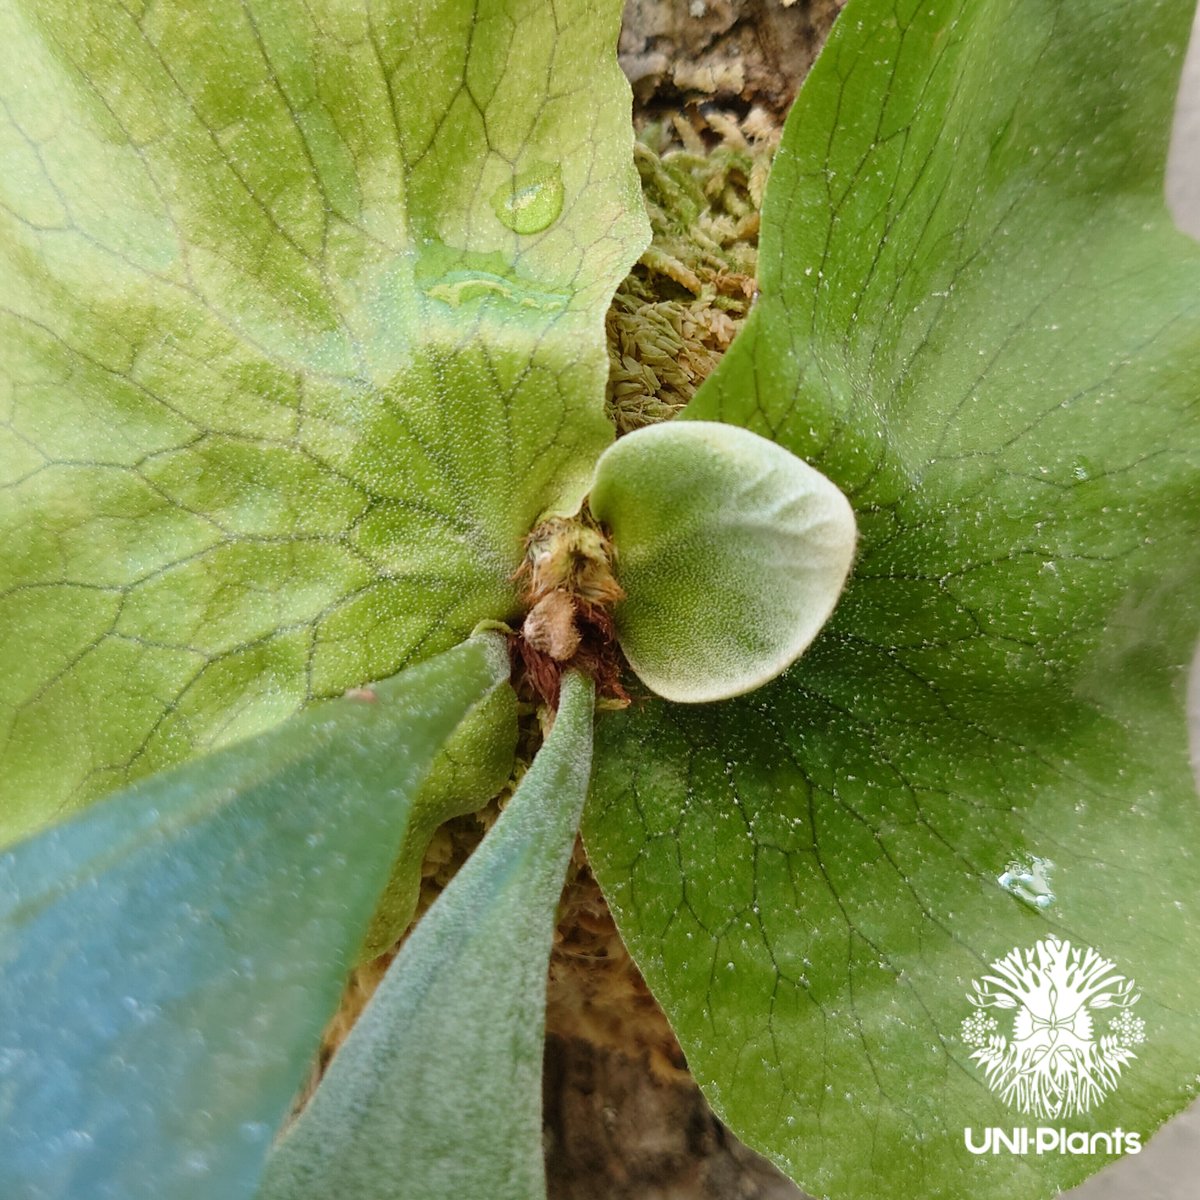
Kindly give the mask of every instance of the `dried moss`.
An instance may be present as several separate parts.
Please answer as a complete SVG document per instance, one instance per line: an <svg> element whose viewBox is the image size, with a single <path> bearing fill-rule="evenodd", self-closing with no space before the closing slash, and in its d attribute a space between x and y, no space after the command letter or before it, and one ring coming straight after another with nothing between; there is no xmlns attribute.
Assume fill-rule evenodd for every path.
<svg viewBox="0 0 1200 1200"><path fill-rule="evenodd" d="M751 307L755 293L760 208L770 162L779 139L778 129L766 114L755 109L741 121L720 111L697 115L695 124L677 115L669 123L649 124L640 132L634 153L653 236L652 243L617 291L607 316L610 373L606 398L609 414L620 434L671 417L686 404L729 346Z"/></svg>

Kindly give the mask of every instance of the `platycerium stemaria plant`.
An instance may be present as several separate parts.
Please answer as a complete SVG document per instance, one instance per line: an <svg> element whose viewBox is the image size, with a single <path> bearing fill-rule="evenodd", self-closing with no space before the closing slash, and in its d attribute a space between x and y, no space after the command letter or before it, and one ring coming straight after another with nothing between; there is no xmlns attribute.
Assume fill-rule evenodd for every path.
<svg viewBox="0 0 1200 1200"><path fill-rule="evenodd" d="M3 716L0 1182L15 1197L541 1196L538 1090L545 971L564 866L578 825L623 934L719 1114L812 1192L846 1197L1053 1194L1120 1152L1113 1129L1149 1134L1195 1092L1198 822L1181 697L1196 630L1200 253L1168 221L1160 181L1189 3L851 0L791 114L764 204L758 303L738 341L680 419L617 440L603 413L605 304L645 244L612 2L88 4L14 0L2 13L4 407L0 413L0 710ZM394 938L411 917L419 857L436 823L480 803L511 774L516 741L512 674L543 697L547 738L494 829L410 937L310 1103L286 1120L349 965ZM1086 1150L974 1155L962 1132L1037 1123L1036 1102ZM636 698L595 724L596 696ZM1020 974L1048 983L1035 1004Z"/></svg>

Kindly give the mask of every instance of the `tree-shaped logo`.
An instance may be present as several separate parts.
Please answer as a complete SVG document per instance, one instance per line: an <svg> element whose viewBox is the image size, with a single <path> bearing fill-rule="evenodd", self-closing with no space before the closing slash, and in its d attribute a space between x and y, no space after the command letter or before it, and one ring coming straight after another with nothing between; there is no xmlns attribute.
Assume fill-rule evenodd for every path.
<svg viewBox="0 0 1200 1200"><path fill-rule="evenodd" d="M1078 948L1054 936L1039 941L1030 949L1016 948L990 965L990 973L973 982L968 998L975 1011L962 1021L962 1040L972 1048L971 1060L979 1065L988 1086L1017 1111L1045 1119L1058 1119L1085 1113L1115 1089L1125 1066L1136 1058L1135 1048L1145 1040L1145 1025L1132 1011L1140 998L1133 981L1120 974L1113 963L1090 948Z"/></svg>

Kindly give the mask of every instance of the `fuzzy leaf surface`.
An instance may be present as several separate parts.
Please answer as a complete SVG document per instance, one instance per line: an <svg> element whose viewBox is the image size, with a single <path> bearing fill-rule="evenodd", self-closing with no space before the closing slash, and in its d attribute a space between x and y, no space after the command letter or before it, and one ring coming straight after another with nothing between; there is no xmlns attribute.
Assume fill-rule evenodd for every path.
<svg viewBox="0 0 1200 1200"><path fill-rule="evenodd" d="M820 473L767 438L722 422L676 421L649 427L624 436L601 456L589 497L590 512L607 527L616 549L619 576L627 595L614 612L621 646L636 674L659 696L681 702L707 702L745 693L776 677L806 649L830 615L849 571L855 547L855 518L843 494Z"/></svg>
<svg viewBox="0 0 1200 1200"><path fill-rule="evenodd" d="M459 642L481 620L512 615L522 538L545 511L574 508L612 431L603 416L604 307L647 236L630 150L629 91L613 56L620 10L617 0L462 0L286 3L275 0L166 1L151 6L30 0L0 12L0 643L7 648L0 688L1 839L10 839L119 786L202 750L269 728L310 701L389 674Z"/></svg>
<svg viewBox="0 0 1200 1200"><path fill-rule="evenodd" d="M559 899L586 794L591 766L594 687L582 675L565 676L560 707L548 738L491 832L417 925L326 1074L312 1100L272 1156L260 1200L317 1200L348 1193L364 1200L439 1200L452 1196L487 1196L499 1200L534 1200L545 1195L541 1109L541 1089L547 971Z"/></svg>
<svg viewBox="0 0 1200 1200"><path fill-rule="evenodd" d="M919 1198L1049 1196L1094 1172L1110 1155L971 1156L962 1130L1038 1124L1149 1134L1196 1093L1200 1032L1195 966L1200 956L1200 810L1188 758L1184 676L1196 642L1200 585L1200 252L1172 226L1162 201L1163 165L1179 70L1193 12L1189 2L850 0L790 117L762 213L761 297L747 326L686 416L744 424L813 463L851 498L859 523L860 557L831 623L783 679L746 698L701 711L651 702L602 721L585 840L624 937L679 1034L690 1065L724 1120L814 1194L866 1200L880 1189ZM1082 1116L1039 1122L989 1091L961 1033L970 986L998 957L1051 936L1097 950L1137 985L1146 1037L1112 1093ZM1051 859L1054 902L1041 910L999 885L1009 862ZM1096 1038L1111 1035L1112 1010L1090 1012Z"/></svg>
<svg viewBox="0 0 1200 1200"><path fill-rule="evenodd" d="M376 687L374 700L336 700L264 734L158 775L12 848L0 862L0 1194L32 1200L236 1200L253 1194L271 1141L304 1077L385 882L416 793L442 743L469 711L508 678L507 652L501 639L489 636L467 642Z"/></svg>

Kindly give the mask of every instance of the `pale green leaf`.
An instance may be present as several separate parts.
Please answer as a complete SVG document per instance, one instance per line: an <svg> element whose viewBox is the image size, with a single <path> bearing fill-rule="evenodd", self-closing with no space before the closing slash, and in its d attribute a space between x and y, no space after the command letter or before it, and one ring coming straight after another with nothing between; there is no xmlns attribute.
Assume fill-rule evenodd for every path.
<svg viewBox="0 0 1200 1200"><path fill-rule="evenodd" d="M714 422L673 422L636 431L610 447L600 459L589 497L590 512L609 529L618 558L618 577L628 595L614 613L621 646L636 674L658 695L681 702L713 701L744 693L777 676L806 649L830 615L845 580L854 551L854 516L845 498L829 480L786 450L745 429Z"/></svg>
<svg viewBox="0 0 1200 1200"><path fill-rule="evenodd" d="M1200 1066L1200 811L1187 754L1183 683L1200 624L1200 251L1173 228L1162 203L1163 162L1191 3L1106 0L850 0L788 123L763 210L761 295L746 328L686 415L744 424L813 463L850 497L859 523L860 557L832 620L792 671L754 696L705 711L648 703L600 723L596 787L585 825L590 854L627 942L676 1028L692 1069L729 1125L817 1195L875 1200L881 1189L917 1200L1049 1196L1099 1168L1110 1154L970 1155L963 1127L1061 1126L1074 1131L1136 1130L1144 1138L1195 1094ZM1146 1036L1113 1092L1083 1115L1049 1119L1019 1112L990 1091L961 1031L971 984L999 957L1051 935L1097 950L1137 985ZM1051 860L1049 907L1006 870ZM1109 1036L1112 1010L1090 1012L1096 1036Z"/></svg>
<svg viewBox="0 0 1200 1200"><path fill-rule="evenodd" d="M631 153L630 96L614 57L620 6L615 0L387 0L379 4L322 0L164 0L153 5L30 0L0 11L0 639L7 650L0 684L1 840L163 766L272 726L308 702L392 673L463 639L480 620L514 615L522 538L547 510L573 510L612 431L603 416L604 307L647 237Z"/></svg>
<svg viewBox="0 0 1200 1200"><path fill-rule="evenodd" d="M9 850L0 859L0 1193L15 1200L233 1200L253 1194L272 1138L303 1080L391 865L415 793L441 744L467 711L507 679L508 659L502 639L486 634L376 686L373 699L334 700L265 734L148 780Z"/></svg>
<svg viewBox="0 0 1200 1200"><path fill-rule="evenodd" d="M492 831L415 928L308 1105L271 1158L260 1200L323 1200L340 1194L362 1200L443 1200L447 1197L486 1197L490 1200L534 1200L545 1195L541 1114L541 1072L547 970L559 897L586 792L591 762L593 685L573 672L565 676L560 707L548 739Z"/></svg>

